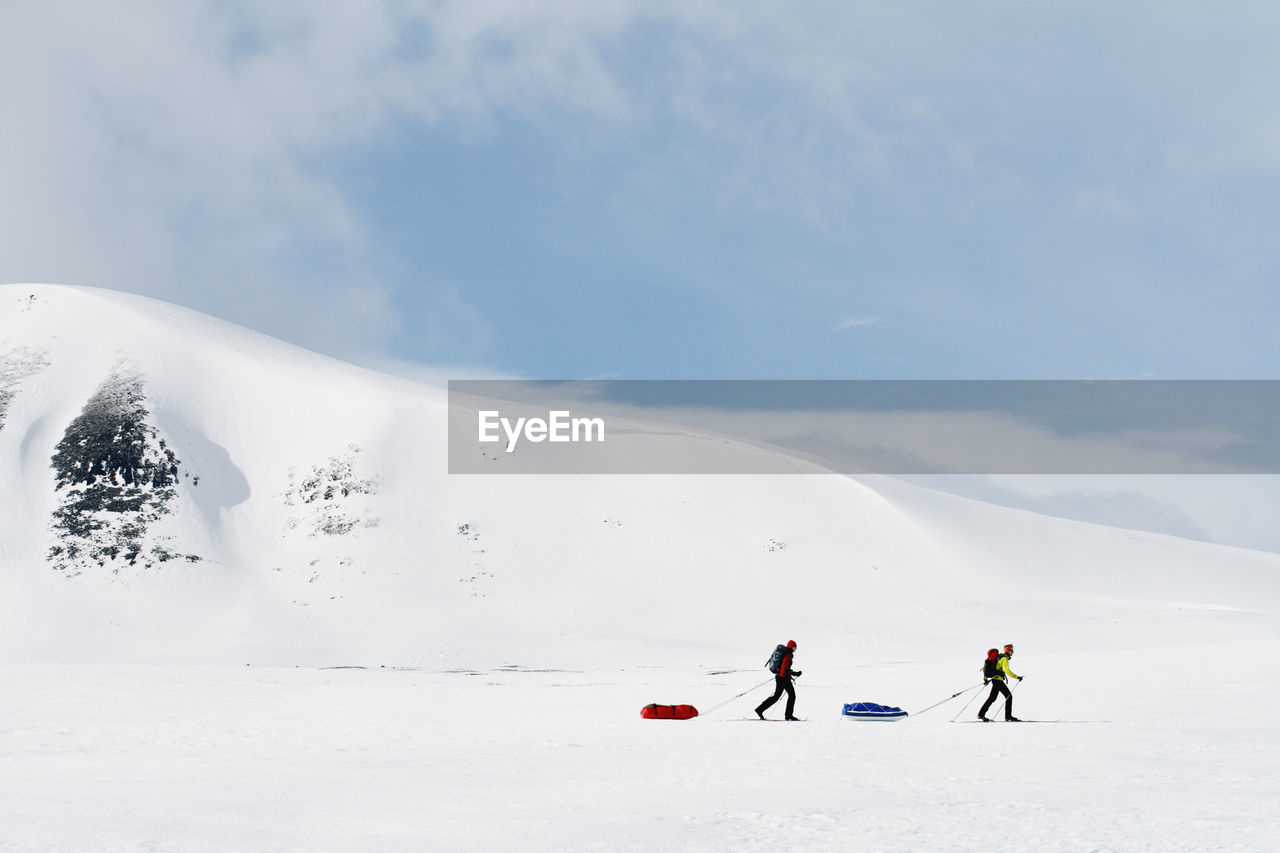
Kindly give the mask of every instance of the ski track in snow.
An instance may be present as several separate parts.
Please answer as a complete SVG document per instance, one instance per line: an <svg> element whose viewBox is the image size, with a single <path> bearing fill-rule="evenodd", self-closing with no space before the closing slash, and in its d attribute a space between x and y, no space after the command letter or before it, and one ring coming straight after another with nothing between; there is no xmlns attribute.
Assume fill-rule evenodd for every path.
<svg viewBox="0 0 1280 853"><path fill-rule="evenodd" d="M1014 697L1020 714L1100 721L1078 726L955 726L948 723L966 697L897 723L864 723L841 719L842 701L883 700L923 708L968 675L968 663L924 663L809 672L797 683L804 726L737 726L765 689L692 721L642 721L638 710L649 702L691 701L706 709L750 685L753 674L708 675L689 668L547 672L505 669L463 674L409 670L332 670L232 667L13 665L0 668L5 700L0 716L1 797L6 805L0 850L196 851L215 850L637 850L1138 851L1275 850L1280 843L1273 807L1280 785L1280 721L1271 710L1280 696L1272 667L1280 642L1149 650L1100 659L1098 654L1019 659L1027 678Z"/></svg>

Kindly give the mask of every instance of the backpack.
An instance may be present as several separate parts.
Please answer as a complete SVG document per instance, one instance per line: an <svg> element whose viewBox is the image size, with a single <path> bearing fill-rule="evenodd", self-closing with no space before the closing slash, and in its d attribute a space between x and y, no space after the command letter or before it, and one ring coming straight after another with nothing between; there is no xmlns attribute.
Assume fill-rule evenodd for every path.
<svg viewBox="0 0 1280 853"><path fill-rule="evenodd" d="M990 649L984 662L983 669L984 680L989 680L995 678L1000 673L997 667L998 661L998 649Z"/></svg>
<svg viewBox="0 0 1280 853"><path fill-rule="evenodd" d="M790 653L790 649L785 645L779 644L775 649L766 664L767 669L776 675L778 674L783 660L786 655Z"/></svg>

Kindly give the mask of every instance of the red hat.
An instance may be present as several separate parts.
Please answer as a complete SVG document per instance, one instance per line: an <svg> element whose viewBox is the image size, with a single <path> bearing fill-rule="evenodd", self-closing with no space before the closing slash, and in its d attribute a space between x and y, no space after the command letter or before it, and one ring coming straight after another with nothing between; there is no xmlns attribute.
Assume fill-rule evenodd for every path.
<svg viewBox="0 0 1280 853"><path fill-rule="evenodd" d="M789 640L787 644L786 643L787 647L793 650L797 648L797 643L793 640Z"/></svg>

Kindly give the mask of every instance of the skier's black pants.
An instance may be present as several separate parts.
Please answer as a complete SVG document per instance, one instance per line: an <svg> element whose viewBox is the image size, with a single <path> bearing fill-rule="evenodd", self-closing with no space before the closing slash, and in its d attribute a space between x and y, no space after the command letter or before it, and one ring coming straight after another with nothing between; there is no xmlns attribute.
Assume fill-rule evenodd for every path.
<svg viewBox="0 0 1280 853"><path fill-rule="evenodd" d="M778 701L785 690L788 697L785 715L788 719L794 715L794 709L796 698L792 677L788 676L775 676L776 685L774 694L758 706L756 710L759 715Z"/></svg>
<svg viewBox="0 0 1280 853"><path fill-rule="evenodd" d="M988 709L995 701L999 693L1003 693L1006 698L1005 711L1005 719L1012 717L1012 693L1003 679L993 679L991 682L991 691L989 696L986 701L982 706L979 712L979 717L986 717Z"/></svg>

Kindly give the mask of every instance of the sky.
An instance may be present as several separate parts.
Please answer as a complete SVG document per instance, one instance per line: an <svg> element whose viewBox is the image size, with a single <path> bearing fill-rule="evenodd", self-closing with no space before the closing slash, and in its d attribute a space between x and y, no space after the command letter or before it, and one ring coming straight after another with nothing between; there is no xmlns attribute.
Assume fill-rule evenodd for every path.
<svg viewBox="0 0 1280 853"><path fill-rule="evenodd" d="M353 2L53 4L10 0L0 14L0 281L82 284L135 292L188 306L330 355L411 375L490 375L566 379L739 379L1276 378L1280 257L1280 94L1280 7L1268 3L1128 5L1097 2L1027 4L682 2Z"/></svg>
<svg viewBox="0 0 1280 853"><path fill-rule="evenodd" d="M0 105L8 131L0 143L0 280L91 284L161 297L345 358L462 366L532 378L1271 378L1275 373L1280 169L1280 60L1273 48L1280 24L1275 4L1162 4L1159 14L1107 4L905 4L645 3L567 0L555 3L6 3L0 42Z"/></svg>

